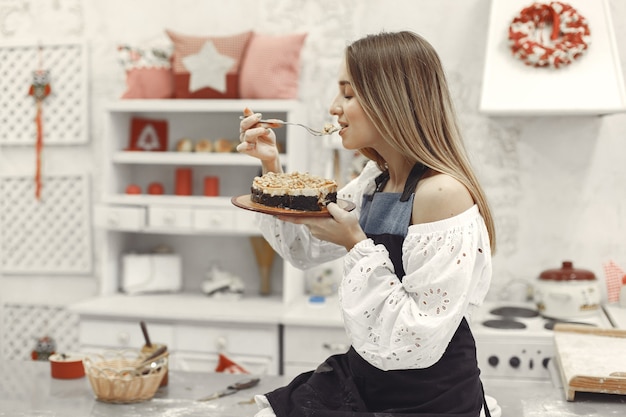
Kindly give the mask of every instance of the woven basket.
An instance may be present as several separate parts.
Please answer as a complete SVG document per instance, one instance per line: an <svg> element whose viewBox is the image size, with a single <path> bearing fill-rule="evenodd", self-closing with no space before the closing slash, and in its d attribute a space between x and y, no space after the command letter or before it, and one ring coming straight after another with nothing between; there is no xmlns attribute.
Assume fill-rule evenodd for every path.
<svg viewBox="0 0 626 417"><path fill-rule="evenodd" d="M134 403L149 400L154 396L168 368L168 360L167 353L151 361L154 366L147 366L137 369L138 364L139 366L147 356L138 351L121 351L107 352L103 354L89 355L83 359L85 371L93 391L99 401L113 403Z"/></svg>

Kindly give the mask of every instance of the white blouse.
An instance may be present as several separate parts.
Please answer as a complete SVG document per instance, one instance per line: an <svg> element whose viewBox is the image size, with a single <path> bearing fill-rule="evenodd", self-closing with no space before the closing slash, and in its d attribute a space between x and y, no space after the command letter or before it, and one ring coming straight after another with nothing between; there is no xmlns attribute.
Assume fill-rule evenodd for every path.
<svg viewBox="0 0 626 417"><path fill-rule="evenodd" d="M259 215L259 224L266 239L281 256L298 268L304 269L345 255L343 279L339 287L339 298L346 331L355 350L372 365L383 370L425 368L431 366L441 358L463 317L469 318L473 309L481 304L488 290L492 272L489 236L482 216L476 205L454 217L434 222L410 226L401 251L405 275L401 283L396 275L387 250L383 245L375 245L371 239L362 240L348 252L343 247L317 239L310 235L306 227L282 222L269 215ZM374 180L381 172L372 161L368 163L361 174L338 193L339 198L351 200L357 205L354 214L359 214L363 194L373 192L375 185Z"/></svg>

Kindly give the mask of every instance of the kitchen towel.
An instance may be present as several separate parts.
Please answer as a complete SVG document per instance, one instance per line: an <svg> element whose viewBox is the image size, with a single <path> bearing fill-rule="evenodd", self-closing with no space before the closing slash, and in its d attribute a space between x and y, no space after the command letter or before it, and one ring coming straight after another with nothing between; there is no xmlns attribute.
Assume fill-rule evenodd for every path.
<svg viewBox="0 0 626 417"><path fill-rule="evenodd" d="M620 292L622 284L622 278L625 274L621 267L616 264L613 260L603 264L607 289L607 299L609 303L618 302L619 300Z"/></svg>

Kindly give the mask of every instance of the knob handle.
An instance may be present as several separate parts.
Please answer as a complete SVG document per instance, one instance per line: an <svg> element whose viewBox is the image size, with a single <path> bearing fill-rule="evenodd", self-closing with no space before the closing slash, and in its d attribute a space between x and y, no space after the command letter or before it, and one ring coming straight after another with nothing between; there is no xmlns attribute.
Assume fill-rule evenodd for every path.
<svg viewBox="0 0 626 417"><path fill-rule="evenodd" d="M520 366L521 362L519 358L515 356L514 356L510 358L509 362L510 366L514 368L518 368Z"/></svg>
<svg viewBox="0 0 626 417"><path fill-rule="evenodd" d="M130 337L129 333L125 332L119 332L117 337L118 341L118 343L122 346L128 346L128 345L130 341Z"/></svg>
<svg viewBox="0 0 626 417"><path fill-rule="evenodd" d="M495 368L499 363L499 359L497 356L493 355L489 357L488 360L489 365L490 365Z"/></svg>

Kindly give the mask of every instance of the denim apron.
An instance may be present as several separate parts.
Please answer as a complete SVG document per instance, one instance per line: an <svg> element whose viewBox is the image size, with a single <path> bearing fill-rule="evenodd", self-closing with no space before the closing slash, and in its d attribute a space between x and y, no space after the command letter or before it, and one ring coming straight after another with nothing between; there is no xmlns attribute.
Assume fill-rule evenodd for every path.
<svg viewBox="0 0 626 417"><path fill-rule="evenodd" d="M433 417L478 417L484 404L485 413L490 416L485 402L476 359L475 342L467 322L463 319L440 360L429 368L383 371L373 366L363 359L351 346L346 353L331 356L316 369L299 375L286 386L271 392L266 395L277 417L402 417L406 416ZM389 174L385 172L376 179L376 191L363 199L360 223L367 236L377 244L383 244L387 248L399 279L403 278L405 274L402 264L402 244L407 234L411 219L415 187L426 169L420 163L413 168L405 185L403 193L382 193Z"/></svg>

